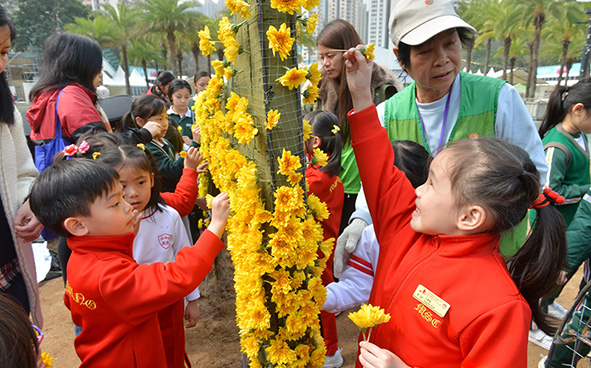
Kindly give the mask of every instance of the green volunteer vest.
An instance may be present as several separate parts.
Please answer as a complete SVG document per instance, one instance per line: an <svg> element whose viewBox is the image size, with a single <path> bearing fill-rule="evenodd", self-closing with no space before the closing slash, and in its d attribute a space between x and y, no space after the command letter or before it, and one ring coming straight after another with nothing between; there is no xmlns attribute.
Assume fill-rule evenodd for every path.
<svg viewBox="0 0 591 368"><path fill-rule="evenodd" d="M495 137L495 123L499 91L506 81L460 72L461 94L461 103L458 118L449 136L448 142L460 139L484 137ZM437 147L428 147L421 125L416 105L415 82L385 102L385 124L390 140L409 140L423 145L429 153Z"/></svg>

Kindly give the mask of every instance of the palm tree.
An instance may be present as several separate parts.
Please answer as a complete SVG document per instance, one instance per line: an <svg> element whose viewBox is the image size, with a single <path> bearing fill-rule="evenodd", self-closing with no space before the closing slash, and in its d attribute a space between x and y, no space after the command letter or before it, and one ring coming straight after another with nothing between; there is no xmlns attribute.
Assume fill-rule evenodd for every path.
<svg viewBox="0 0 591 368"><path fill-rule="evenodd" d="M517 36L518 32L523 32L523 28L520 28L519 22L523 15L515 5L514 1L505 0L500 2L495 13L491 14L496 21L496 24L493 31L496 38L503 41L503 70L502 79L507 81L507 73L509 57L510 52L513 39Z"/></svg>
<svg viewBox="0 0 591 368"><path fill-rule="evenodd" d="M144 72L146 84L148 89L150 88L150 84L147 70L148 62L154 60L159 60L161 57L156 45L159 45L154 39L153 35L148 34L144 34L141 36L132 38L130 47L128 51L130 60L135 64L141 64Z"/></svg>
<svg viewBox="0 0 591 368"><path fill-rule="evenodd" d="M178 76L179 72L177 66L176 33L182 30L193 31L189 29L190 19L195 16L195 12L190 9L200 6L199 2L193 1L169 0L147 0L137 6L142 10L142 17L145 24L149 25L148 28L150 32L157 33L165 33L170 55L170 63L174 74Z"/></svg>
<svg viewBox="0 0 591 368"><path fill-rule="evenodd" d="M510 84L514 84L513 76L513 72L516 63L518 59L523 59L529 54L529 50L527 46L528 41L516 35L517 36L513 36L511 45L508 54L510 65L509 67L510 71L508 80Z"/></svg>
<svg viewBox="0 0 591 368"><path fill-rule="evenodd" d="M479 14L479 22L477 30L477 34L474 45L474 48L478 48L482 43L486 43L486 51L485 64L484 68L485 72L489 70L491 52L492 42L495 37L495 31L498 21L496 15L500 6L499 0L480 0L477 2L471 2L469 7L476 6L477 9L471 10L471 11Z"/></svg>
<svg viewBox="0 0 591 368"><path fill-rule="evenodd" d="M553 55L560 55L560 67L557 85L561 85L563 72L569 58L569 47L572 42L578 38L583 38L585 35L585 29L575 22L585 22L584 10L579 3L566 3L555 12L550 15L547 27L548 31L544 38L545 43L544 52Z"/></svg>
<svg viewBox="0 0 591 368"><path fill-rule="evenodd" d="M486 1L486 0L482 1L460 2L458 6L458 13L461 18L473 26L477 29L483 24L480 21L482 18L479 12L482 6L482 3ZM466 46L466 72L470 72L471 62L471 55L475 44L475 40L473 37Z"/></svg>
<svg viewBox="0 0 591 368"><path fill-rule="evenodd" d="M209 18L204 14L200 12L196 12L195 16L191 18L189 26L190 31L182 34L181 38L181 44L185 44L189 46L195 62L195 75L199 70L199 58L201 54L199 47L199 41L198 32L204 29L204 27L210 23Z"/></svg>
<svg viewBox="0 0 591 368"><path fill-rule="evenodd" d="M130 75L129 66L128 54L127 50L133 36L136 32L135 27L138 13L136 9L133 7L124 3L117 4L117 9L110 5L106 4L101 5L104 10L104 17L110 21L114 34L112 41L113 45L121 50L123 65L123 69L125 74L126 92L131 97L131 89L129 79Z"/></svg>
<svg viewBox="0 0 591 368"><path fill-rule="evenodd" d="M78 17L74 18L75 22L73 23L69 23L64 26L64 30L67 32L79 34L89 37L98 42L100 46L104 48L108 47L112 47L112 40L114 36L114 31L111 26L109 21L103 17L98 16L93 19L82 18Z"/></svg>

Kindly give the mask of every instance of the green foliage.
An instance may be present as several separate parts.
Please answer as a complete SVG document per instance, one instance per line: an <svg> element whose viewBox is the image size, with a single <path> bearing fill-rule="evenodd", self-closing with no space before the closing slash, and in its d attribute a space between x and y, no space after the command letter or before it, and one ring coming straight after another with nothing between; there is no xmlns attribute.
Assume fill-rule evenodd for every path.
<svg viewBox="0 0 591 368"><path fill-rule="evenodd" d="M30 46L41 48L47 37L57 31L62 30L65 24L75 22L75 17L85 18L89 18L90 8L83 5L80 0L16 0L17 9L11 18L16 28L18 36L14 45L14 50L19 51L25 50Z"/></svg>

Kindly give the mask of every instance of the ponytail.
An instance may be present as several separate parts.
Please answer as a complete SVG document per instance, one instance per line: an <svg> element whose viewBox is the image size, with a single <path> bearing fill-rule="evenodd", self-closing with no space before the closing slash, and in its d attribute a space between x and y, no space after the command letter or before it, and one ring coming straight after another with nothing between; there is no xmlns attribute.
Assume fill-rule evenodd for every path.
<svg viewBox="0 0 591 368"><path fill-rule="evenodd" d="M508 266L511 276L531 308L533 320L543 332L551 336L555 334L558 320L542 312L539 303L540 299L554 289L560 273L563 268L566 255L566 243L565 226L562 216L552 204L536 209L536 218L529 236L520 250L508 262Z"/></svg>
<svg viewBox="0 0 591 368"><path fill-rule="evenodd" d="M557 86L550 96L546 111L538 132L541 138L551 129L559 123L562 122L573 106L579 103L583 104L585 106L585 110L591 110L591 77L586 77L571 87L565 86Z"/></svg>
<svg viewBox="0 0 591 368"><path fill-rule="evenodd" d="M311 129L313 135L319 138L321 142L319 148L324 152L329 155L326 165L320 168L320 171L328 173L330 177L339 175L342 170L341 162L342 142L338 117L332 112L324 110L317 110L307 114L304 119L310 121Z"/></svg>

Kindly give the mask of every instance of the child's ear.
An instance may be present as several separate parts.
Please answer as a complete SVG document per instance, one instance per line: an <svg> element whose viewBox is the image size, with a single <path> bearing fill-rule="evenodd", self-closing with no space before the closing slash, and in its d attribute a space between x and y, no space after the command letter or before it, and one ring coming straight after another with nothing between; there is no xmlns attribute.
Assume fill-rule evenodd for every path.
<svg viewBox="0 0 591 368"><path fill-rule="evenodd" d="M136 117L135 120L135 124L140 127L143 127L145 125L146 121L144 119L140 117Z"/></svg>
<svg viewBox="0 0 591 368"><path fill-rule="evenodd" d="M315 136L313 136L312 139L312 149L315 149L320 147L321 143L321 139L319 137Z"/></svg>
<svg viewBox="0 0 591 368"><path fill-rule="evenodd" d="M487 214L483 207L476 205L465 207L459 212L457 223L457 226L459 230L465 233L475 233L484 231L484 228L493 220Z"/></svg>
<svg viewBox="0 0 591 368"><path fill-rule="evenodd" d="M153 187L154 185L154 173L151 173L150 177L150 181L151 183L150 187Z"/></svg>
<svg viewBox="0 0 591 368"><path fill-rule="evenodd" d="M64 220L64 228L71 234L75 236L84 236L88 234L89 230L85 225L81 219L77 217L69 217Z"/></svg>

